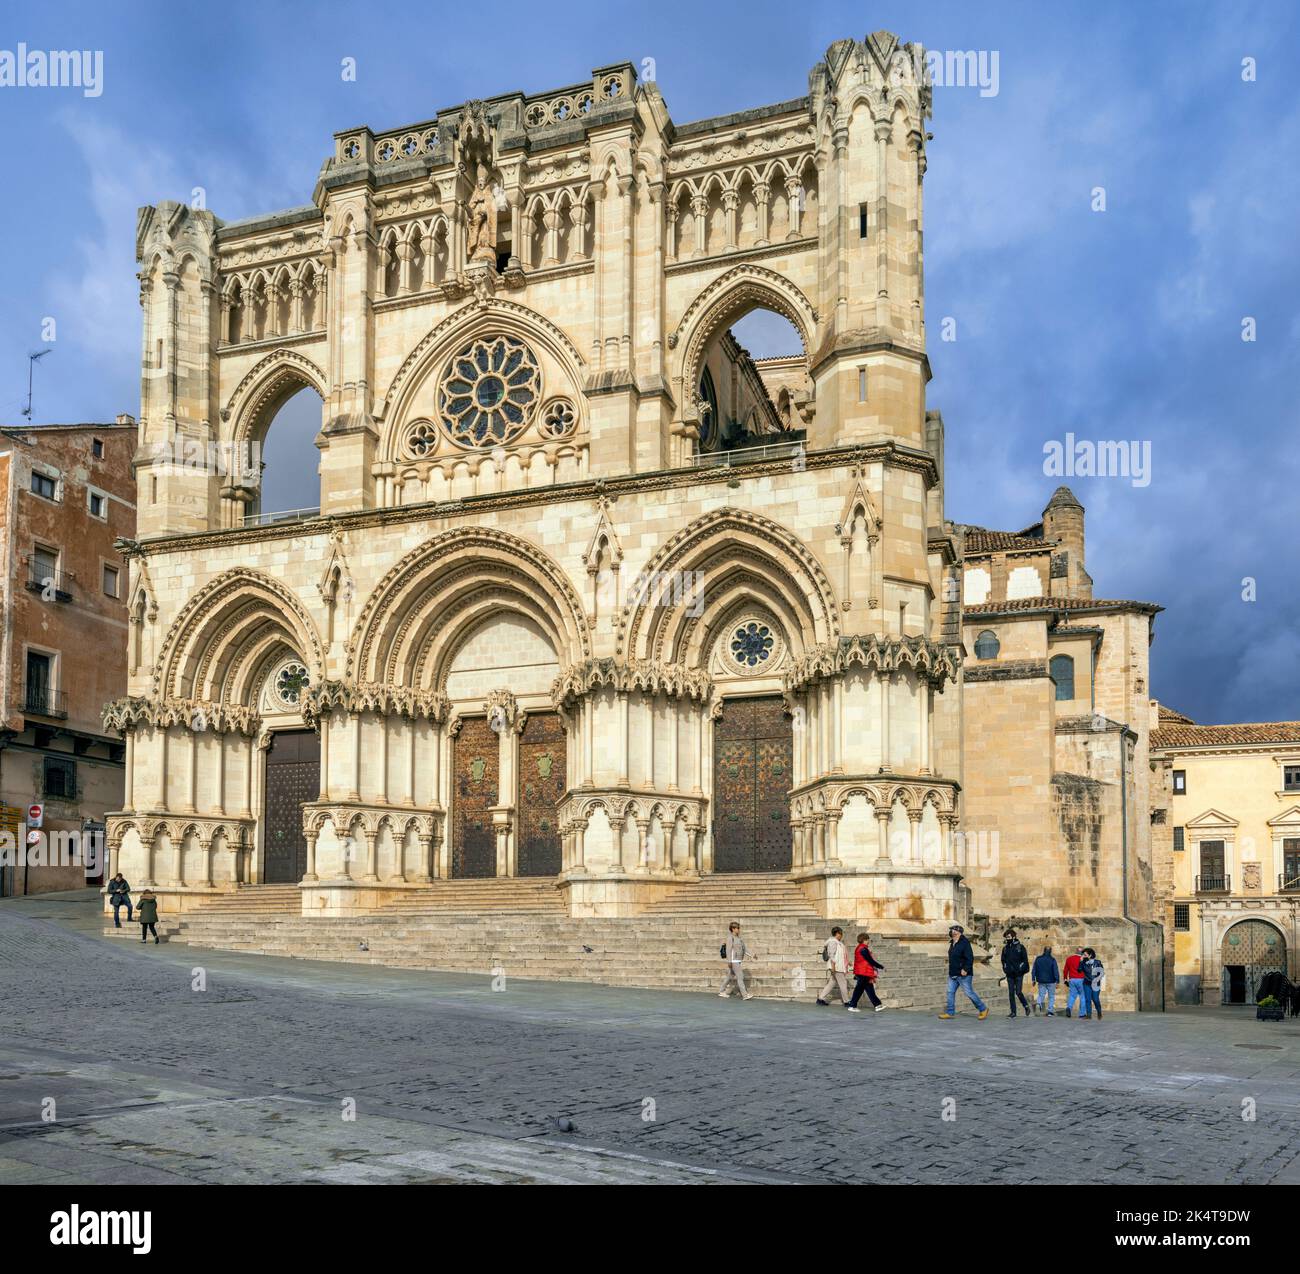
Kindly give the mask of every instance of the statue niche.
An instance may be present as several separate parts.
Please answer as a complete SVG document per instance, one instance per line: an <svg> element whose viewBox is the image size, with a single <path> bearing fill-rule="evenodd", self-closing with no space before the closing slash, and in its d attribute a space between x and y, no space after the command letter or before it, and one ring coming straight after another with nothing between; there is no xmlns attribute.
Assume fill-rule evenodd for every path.
<svg viewBox="0 0 1300 1274"><path fill-rule="evenodd" d="M476 185L467 203L467 251L470 262L481 261L495 265L497 261L497 214L496 195L489 182L489 175L484 165L478 164Z"/></svg>

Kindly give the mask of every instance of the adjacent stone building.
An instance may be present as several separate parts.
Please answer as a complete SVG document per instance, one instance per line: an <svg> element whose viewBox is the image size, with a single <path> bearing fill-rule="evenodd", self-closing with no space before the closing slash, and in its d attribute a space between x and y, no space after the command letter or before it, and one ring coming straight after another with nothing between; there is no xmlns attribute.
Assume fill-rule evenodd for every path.
<svg viewBox="0 0 1300 1274"><path fill-rule="evenodd" d="M105 814L120 807L124 778L122 741L102 727L102 705L126 690L126 564L113 543L135 533L135 485L132 469L136 424L129 416L113 424L51 425L0 429L0 547L4 563L0 674L0 805L25 814L32 802L44 804L48 849L57 849L58 833L81 835L87 824L98 825L101 847ZM85 883L86 873L78 863L51 864L48 851L43 862L6 864L0 888L7 895L77 887ZM5 820L10 835L17 818ZM69 853L78 842L63 841Z"/></svg>
<svg viewBox="0 0 1300 1274"><path fill-rule="evenodd" d="M1296 982L1300 977L1300 721L1200 726L1168 707L1153 702L1150 721L1152 749L1168 798L1173 884L1171 904L1177 1002L1254 1004L1259 981L1270 971L1280 971Z"/></svg>
<svg viewBox="0 0 1300 1274"><path fill-rule="evenodd" d="M235 223L170 202L141 210L137 240L145 357L136 458L141 513L130 556L128 691L105 714L127 743L126 797L109 830L116 861L180 912L244 883L298 884L305 916L371 910L458 878L554 878L572 917L632 917L718 877L787 876L820 915L859 919L877 933L941 944L948 923L1046 916L1053 931L1107 945L1118 1005L1135 1005L1158 882L1146 831L1146 647L1155 606L1091 600L1078 503L1058 492L1038 529L1008 539L944 523L942 417L927 409L922 214L930 94L921 50L879 33L830 46L801 98L696 123L673 122L658 89L622 62L564 90L468 102L407 128L339 132L307 206ZM264 504L258 449L281 404L307 386L320 395L319 508L282 518ZM782 315L797 333L798 355L752 359L730 328L756 308ZM997 862L968 860L978 837L957 835L964 804L973 827L999 833ZM1069 698L1060 699L1062 657L1077 669ZM1002 654L975 651L985 629L999 635Z"/></svg>

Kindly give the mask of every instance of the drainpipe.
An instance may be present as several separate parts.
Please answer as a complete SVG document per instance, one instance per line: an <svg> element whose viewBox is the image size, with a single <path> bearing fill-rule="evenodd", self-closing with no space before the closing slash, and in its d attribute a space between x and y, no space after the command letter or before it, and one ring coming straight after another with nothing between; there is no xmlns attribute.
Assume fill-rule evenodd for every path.
<svg viewBox="0 0 1300 1274"><path fill-rule="evenodd" d="M1131 728L1126 722L1121 729L1120 742L1121 814L1122 870L1122 917L1134 926L1137 962L1135 982L1137 1012L1143 1009L1142 997L1141 936L1140 923L1129 914L1129 891L1128 880L1129 860L1126 775L1126 738Z"/></svg>

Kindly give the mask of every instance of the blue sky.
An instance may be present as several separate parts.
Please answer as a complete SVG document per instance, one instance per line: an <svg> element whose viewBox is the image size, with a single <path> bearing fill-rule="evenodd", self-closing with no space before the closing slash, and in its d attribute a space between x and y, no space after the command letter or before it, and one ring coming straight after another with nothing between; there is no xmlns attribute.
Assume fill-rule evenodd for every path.
<svg viewBox="0 0 1300 1274"><path fill-rule="evenodd" d="M513 89L537 92L583 79L594 66L650 57L673 118L682 121L804 95L808 71L832 40L884 28L934 49L997 51L998 94L957 86L937 89L925 193L927 312L933 373L929 399L947 422L947 516L963 522L1013 529L1034 522L1058 480L1043 474L1043 444L1066 437L1151 443L1150 484L1088 477L1070 482L1088 512L1088 565L1099 595L1159 602L1151 691L1202 721L1300 719L1300 555L1296 547L1300 105L1294 62L1300 47L1300 8L1286 0L1256 3L983 3L678 3L561 10L537 4L133 4L100 3L6 4L0 47L102 49L104 92L0 88L8 197L0 202L4 303L0 308L0 419L17 423L26 392L26 354L40 347L43 318L58 320L54 353L37 367L36 421L103 420L138 407L139 316L133 250L136 207L205 190L207 206L226 220L307 202L333 132L364 122L380 128L427 118L443 107ZM1257 59L1257 81L1242 82L1242 58ZM286 418L277 445L303 442ZM356 82L341 79L342 58L357 59ZM1106 212L1091 210L1095 186L1106 188ZM939 340L942 318L955 320L956 340ZM1256 320L1257 340L1241 340L1243 318ZM1245 579L1255 580L1256 601L1242 600ZM290 491L275 503L315 503Z"/></svg>

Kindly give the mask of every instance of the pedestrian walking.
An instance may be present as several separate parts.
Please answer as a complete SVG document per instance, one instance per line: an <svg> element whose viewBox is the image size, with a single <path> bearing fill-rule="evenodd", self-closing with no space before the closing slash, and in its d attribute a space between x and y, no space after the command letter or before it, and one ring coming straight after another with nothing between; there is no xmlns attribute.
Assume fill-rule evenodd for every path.
<svg viewBox="0 0 1300 1274"><path fill-rule="evenodd" d="M739 922L732 922L729 927L729 935L719 951L727 967L727 975L719 992L720 998L730 998L733 984L743 1001L754 997L747 991L744 978L743 962L747 954L747 948L741 935Z"/></svg>
<svg viewBox="0 0 1300 1274"><path fill-rule="evenodd" d="M156 926L158 918L158 905L155 895L147 889L140 896L137 912L142 931L141 941L146 942L149 934L152 933L156 945L159 941Z"/></svg>
<svg viewBox="0 0 1300 1274"><path fill-rule="evenodd" d="M869 935L863 931L857 935L853 964L853 970L855 977L855 986L852 998L847 1006L849 1012L861 1012L857 1006L861 996L865 993L873 1005L875 1012L883 1011L884 1006L878 997L874 984L877 974L885 967L874 958L869 947Z"/></svg>
<svg viewBox="0 0 1300 1274"><path fill-rule="evenodd" d="M133 920L133 914L129 883L119 871L109 882L107 889L110 904L113 908L115 928L122 928L119 913L122 906L126 907L128 914L128 924Z"/></svg>
<svg viewBox="0 0 1300 1274"><path fill-rule="evenodd" d="M1011 1019L1017 1017L1017 998L1027 1017L1032 1014L1031 1004L1025 998L1022 987L1023 977L1031 971L1027 950L1019 940L1014 929L1004 930L1004 945L1001 952L1001 964L1007 985Z"/></svg>
<svg viewBox="0 0 1300 1274"><path fill-rule="evenodd" d="M816 1001L818 1005L827 1006L829 1002L827 996L834 990L838 990L842 1003L847 1007L849 1000L847 977L849 966L848 950L843 941L843 930L838 926L832 929L830 938L823 949L822 957L827 966L827 981Z"/></svg>
<svg viewBox="0 0 1300 1274"><path fill-rule="evenodd" d="M954 925L949 928L950 946L948 956L947 1000L945 1012L938 1015L943 1020L955 1018L955 1001L959 987L976 1007L978 1019L983 1020L988 1016L988 1008L973 988L973 951L961 925Z"/></svg>
<svg viewBox="0 0 1300 1274"><path fill-rule="evenodd" d="M1067 1003L1065 1014L1067 1018L1071 1017L1074 1005L1078 1002L1081 1010L1086 1011L1088 1003L1083 990L1083 976L1080 968L1083 956L1083 948L1078 948L1065 960L1064 975L1068 988Z"/></svg>
<svg viewBox="0 0 1300 1274"><path fill-rule="evenodd" d="M1102 1007L1100 995L1104 974L1104 966L1094 950L1090 948L1084 948L1081 966L1084 993L1086 997L1085 1004L1087 1011L1080 1016L1088 1018L1095 1014L1097 1020L1102 1018Z"/></svg>
<svg viewBox="0 0 1300 1274"><path fill-rule="evenodd" d="M1035 993L1035 1003L1041 1011L1045 999L1047 1004L1046 1016L1054 1016L1055 995L1059 979L1059 967L1053 955L1051 946L1047 945L1034 962L1031 974L1031 980Z"/></svg>

